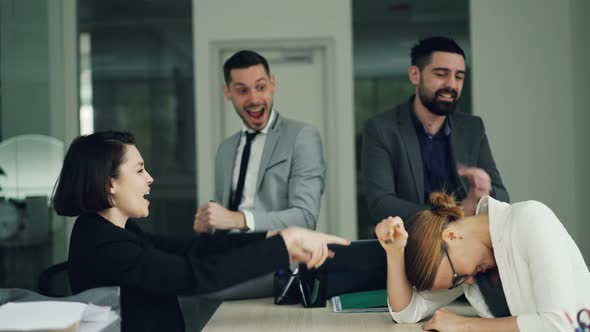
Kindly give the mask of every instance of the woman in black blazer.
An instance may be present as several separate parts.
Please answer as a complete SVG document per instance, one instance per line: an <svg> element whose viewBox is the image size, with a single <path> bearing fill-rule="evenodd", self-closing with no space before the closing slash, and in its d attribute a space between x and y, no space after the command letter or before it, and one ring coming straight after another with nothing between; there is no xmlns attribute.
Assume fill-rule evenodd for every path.
<svg viewBox="0 0 590 332"><path fill-rule="evenodd" d="M66 154L53 200L54 209L62 216L78 216L71 235L68 264L71 287L75 293L92 288L106 286L121 286L122 331L184 331L184 323L177 296L212 292L252 278L270 273L295 261L307 263L308 267L317 267L334 254L327 249L327 243L349 245L348 240L300 228L289 228L279 232L240 234L203 234L184 238L156 237L143 232L131 218L143 218L148 216L150 203L147 199L153 179L146 170L141 156L130 133L109 131L76 138Z"/></svg>

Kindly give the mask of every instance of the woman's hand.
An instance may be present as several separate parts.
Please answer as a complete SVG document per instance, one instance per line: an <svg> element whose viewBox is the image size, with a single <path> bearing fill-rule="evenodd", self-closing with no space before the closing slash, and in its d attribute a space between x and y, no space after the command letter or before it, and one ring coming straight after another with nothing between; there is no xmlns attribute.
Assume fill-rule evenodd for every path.
<svg viewBox="0 0 590 332"><path fill-rule="evenodd" d="M348 246L350 244L350 240L298 227L290 227L280 232L284 240L292 263L297 262L306 263L308 269L317 268L323 264L327 258L334 258L334 253L328 249L327 244L336 244Z"/></svg>
<svg viewBox="0 0 590 332"><path fill-rule="evenodd" d="M407 243L408 235L404 227L402 218L397 217L389 217L381 221L377 226L375 230L376 235L380 243L386 252L388 254L399 255L403 255L405 247Z"/></svg>
<svg viewBox="0 0 590 332"><path fill-rule="evenodd" d="M423 330L427 331L430 330L435 330L440 332L453 331L451 332L461 331L465 331L467 327L467 318L453 313L446 309L443 308L436 311L431 319L423 325Z"/></svg>

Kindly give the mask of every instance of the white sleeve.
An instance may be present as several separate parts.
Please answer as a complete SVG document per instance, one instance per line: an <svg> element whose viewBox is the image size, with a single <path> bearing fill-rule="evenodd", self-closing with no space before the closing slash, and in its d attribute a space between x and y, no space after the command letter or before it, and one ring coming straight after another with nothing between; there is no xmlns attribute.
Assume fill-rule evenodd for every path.
<svg viewBox="0 0 590 332"><path fill-rule="evenodd" d="M425 291L417 291L414 287L411 301L406 308L399 312L394 312L391 308L388 302L389 311L394 321L398 323L416 323L431 315L438 309L445 306L457 298L464 293L463 287L458 287L451 290Z"/></svg>
<svg viewBox="0 0 590 332"><path fill-rule="evenodd" d="M242 210L241 212L244 214L247 228L249 232L252 232L256 230L255 227L254 215L253 214L250 210Z"/></svg>
<svg viewBox="0 0 590 332"><path fill-rule="evenodd" d="M515 247L520 249L528 267L529 279L531 283L535 306L529 312L518 314L517 321L518 327L521 332L533 331L537 332L550 331L572 331L571 325L565 320L564 311L571 313L577 312L576 303L576 284L574 276L575 271L571 249L576 247L568 233L554 213L542 203L531 201L525 203L513 216L515 224L513 229L517 232L513 238Z"/></svg>

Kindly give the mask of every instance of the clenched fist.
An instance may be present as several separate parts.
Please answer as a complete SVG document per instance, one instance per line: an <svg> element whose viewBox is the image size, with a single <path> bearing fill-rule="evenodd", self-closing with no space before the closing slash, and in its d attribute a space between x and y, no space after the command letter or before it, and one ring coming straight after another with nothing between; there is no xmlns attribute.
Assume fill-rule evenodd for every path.
<svg viewBox="0 0 590 332"><path fill-rule="evenodd" d="M406 244L407 244L408 234L404 227L402 218L396 217L389 217L380 222L375 229L376 236L387 254L403 255Z"/></svg>

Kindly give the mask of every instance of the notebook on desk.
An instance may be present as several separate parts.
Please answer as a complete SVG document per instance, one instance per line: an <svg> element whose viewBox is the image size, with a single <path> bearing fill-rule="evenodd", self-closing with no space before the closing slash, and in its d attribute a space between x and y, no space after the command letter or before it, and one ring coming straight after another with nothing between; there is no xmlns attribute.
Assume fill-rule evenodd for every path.
<svg viewBox="0 0 590 332"><path fill-rule="evenodd" d="M387 293L385 289L378 290L366 291L343 294L339 296L335 296L331 298L333 308L333 312L351 313L358 312L388 312L387 299Z"/></svg>

